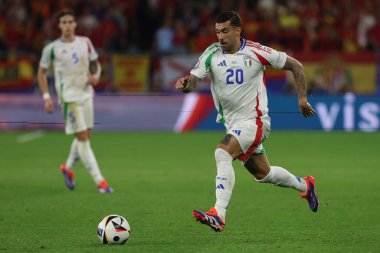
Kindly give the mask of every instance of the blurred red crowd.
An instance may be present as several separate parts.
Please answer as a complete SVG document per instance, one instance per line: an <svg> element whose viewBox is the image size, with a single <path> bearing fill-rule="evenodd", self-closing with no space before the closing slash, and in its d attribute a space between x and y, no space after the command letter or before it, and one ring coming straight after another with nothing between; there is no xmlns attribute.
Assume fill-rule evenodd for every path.
<svg viewBox="0 0 380 253"><path fill-rule="evenodd" d="M242 16L244 37L262 44L290 52L299 52L303 53L332 51L350 53L374 51L380 49L380 0L347 0L343 1L325 0L196 0L192 1L180 0L35 0L0 0L0 51L4 54L11 52L33 54L39 55L41 50L46 43L53 40L59 36L55 16L59 10L69 8L74 10L78 24L77 33L91 38L96 48L101 52L146 53L167 54L201 52L210 44L216 41L214 26L215 16L222 11L235 10Z"/></svg>

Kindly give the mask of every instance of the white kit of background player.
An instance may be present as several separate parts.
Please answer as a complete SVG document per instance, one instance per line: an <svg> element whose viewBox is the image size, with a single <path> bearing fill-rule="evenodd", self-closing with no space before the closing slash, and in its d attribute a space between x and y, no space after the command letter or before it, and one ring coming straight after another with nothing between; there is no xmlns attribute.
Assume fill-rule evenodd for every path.
<svg viewBox="0 0 380 253"><path fill-rule="evenodd" d="M94 123L94 112L93 99L94 93L93 86L97 84L99 80L101 69L98 60L98 56L90 40L86 37L76 36L75 33L76 24L74 15L72 11L68 10L60 13L57 18L58 26L61 31L61 37L50 43L43 50L39 66L38 75L39 86L43 94L45 112L52 113L54 109L52 100L49 93L46 75L47 70L53 65L54 70L55 86L65 121L65 130L66 134L75 134L66 163L61 165L60 169L64 176L67 187L72 190L75 188L73 168L77 160L81 160L86 168L89 172L97 185L99 192L104 193L111 193L113 190L108 185L101 173L96 159L90 144L90 133Z"/></svg>

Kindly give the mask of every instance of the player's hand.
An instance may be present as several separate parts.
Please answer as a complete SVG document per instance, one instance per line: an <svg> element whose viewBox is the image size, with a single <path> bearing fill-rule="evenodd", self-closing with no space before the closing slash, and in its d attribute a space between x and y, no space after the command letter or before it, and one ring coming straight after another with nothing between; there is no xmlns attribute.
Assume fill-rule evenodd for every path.
<svg viewBox="0 0 380 253"><path fill-rule="evenodd" d="M181 78L180 78L176 81L175 86L176 89L178 90L182 90L187 87L187 81L189 77L190 76L186 76Z"/></svg>
<svg viewBox="0 0 380 253"><path fill-rule="evenodd" d="M89 75L88 77L88 81L87 81L90 85L95 86L98 84L99 80L99 78L98 78L94 75Z"/></svg>
<svg viewBox="0 0 380 253"><path fill-rule="evenodd" d="M313 108L307 101L308 100L299 100L299 106L301 114L305 117L309 117L315 115L316 113L316 112Z"/></svg>
<svg viewBox="0 0 380 253"><path fill-rule="evenodd" d="M45 100L44 103L44 108L45 112L50 113L52 113L54 110L54 104L51 98L49 98Z"/></svg>

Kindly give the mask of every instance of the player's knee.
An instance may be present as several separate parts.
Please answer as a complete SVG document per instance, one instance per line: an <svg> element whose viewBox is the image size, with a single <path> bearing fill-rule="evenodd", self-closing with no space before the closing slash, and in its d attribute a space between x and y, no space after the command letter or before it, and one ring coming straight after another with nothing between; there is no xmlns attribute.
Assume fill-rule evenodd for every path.
<svg viewBox="0 0 380 253"><path fill-rule="evenodd" d="M221 148L217 148L215 151L215 159L217 163L220 162L228 162L233 160L231 155L225 150Z"/></svg>
<svg viewBox="0 0 380 253"><path fill-rule="evenodd" d="M75 135L77 140L83 142L87 141L88 139L89 141L89 137L87 131L83 131L83 132L76 133Z"/></svg>

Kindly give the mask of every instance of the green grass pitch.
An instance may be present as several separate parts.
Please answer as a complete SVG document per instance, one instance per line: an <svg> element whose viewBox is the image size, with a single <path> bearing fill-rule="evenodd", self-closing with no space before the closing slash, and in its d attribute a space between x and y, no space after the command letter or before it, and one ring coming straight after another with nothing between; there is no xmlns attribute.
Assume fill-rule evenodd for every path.
<svg viewBox="0 0 380 253"><path fill-rule="evenodd" d="M99 194L91 178L80 163L75 167L77 188L73 191L67 190L57 167L66 159L71 138L60 132L47 132L40 138L24 143L16 142L23 132L0 133L0 252L209 252L380 252L380 133L273 132L264 145L272 165L281 165L298 176L313 175L316 179L320 207L318 213L312 213L304 200L300 199L296 191L255 182L243 166L234 161L236 183L228 211L225 231L216 234L209 228L194 221L191 214L192 209L206 210L214 204L215 172L214 149L225 134L221 132L199 132L183 134L165 133L93 133L92 145L103 173L116 192L110 195ZM132 231L130 240L124 245L102 245L97 237L97 225L104 216L115 213L122 215L129 221Z"/></svg>

